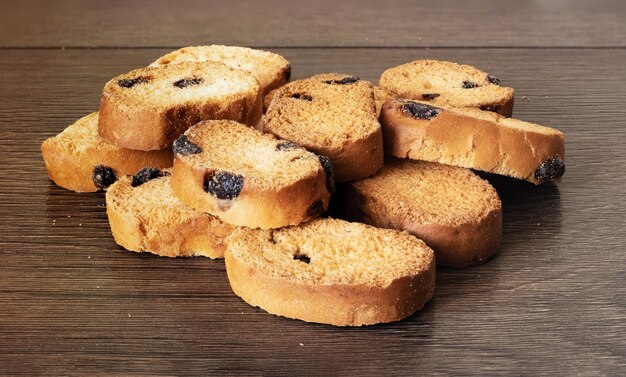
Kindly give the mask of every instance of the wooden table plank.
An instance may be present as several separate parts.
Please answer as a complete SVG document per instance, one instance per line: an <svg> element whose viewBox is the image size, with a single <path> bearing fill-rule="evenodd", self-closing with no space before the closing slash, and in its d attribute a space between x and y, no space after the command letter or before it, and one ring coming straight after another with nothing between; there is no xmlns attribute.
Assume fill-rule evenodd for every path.
<svg viewBox="0 0 626 377"><path fill-rule="evenodd" d="M524 1L491 1L487 0L418 2L409 0L383 1L341 1L323 0L308 2L280 0L261 1L251 0L233 2L223 1L178 0L175 4L164 0L147 2L133 1L81 1L69 0L45 1L28 0L5 3L0 14L0 47L98 46L151 47L181 47L187 45L219 43L252 46L292 47L337 46L462 47L488 46L523 47L567 46L571 47L626 46L626 3L620 0Z"/></svg>
<svg viewBox="0 0 626 377"><path fill-rule="evenodd" d="M341 329L275 317L241 302L229 289L222 262L200 258L172 260L122 251L111 238L103 205L103 194L75 194L58 188L47 179L38 148L42 139L59 132L71 121L97 108L100 89L108 78L151 61L166 50L5 50L0 66L0 245L0 374L68 374L237 374L402 374L429 373L618 375L626 369L626 300L623 275L626 222L624 212L626 113L622 100L626 97L626 49L585 50L469 49L277 49L293 62L295 78L326 71L350 72L373 81L387 67L417 58L437 58L471 63L500 76L504 84L517 88L516 116L561 128L566 134L567 171L562 185L541 187L506 179L493 179L504 202L504 240L500 254L485 265L461 271L438 270L436 297L424 310L402 322L357 329Z"/></svg>

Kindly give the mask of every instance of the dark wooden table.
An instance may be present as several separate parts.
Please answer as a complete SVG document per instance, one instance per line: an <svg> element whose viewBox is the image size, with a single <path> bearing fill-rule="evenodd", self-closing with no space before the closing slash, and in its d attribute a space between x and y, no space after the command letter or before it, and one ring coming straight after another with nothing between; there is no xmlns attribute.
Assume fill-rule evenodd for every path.
<svg viewBox="0 0 626 377"><path fill-rule="evenodd" d="M626 13L623 1L462 1L412 2L313 1L304 3L283 1L209 2L84 2L60 0L3 2L0 23L0 375L60 375L204 375L208 374L281 375L412 375L421 374L624 375L626 371L626 291L625 287L626 223ZM190 44L235 44L266 48L284 55L292 62L295 79L330 70L350 73L375 82L385 68L420 58L446 59L475 65L500 77L506 85L516 88L515 116L565 131L567 172L561 185L540 187L505 179L493 180L504 202L504 237L501 252L485 265L461 271L438 270L436 295L423 311L401 322L362 328L336 328L275 317L244 303L230 291L222 262L205 259L168 259L125 252L114 243L107 222L102 194L77 194L60 189L48 180L39 150L40 142L98 107L101 88L109 78L148 63L169 50Z"/></svg>

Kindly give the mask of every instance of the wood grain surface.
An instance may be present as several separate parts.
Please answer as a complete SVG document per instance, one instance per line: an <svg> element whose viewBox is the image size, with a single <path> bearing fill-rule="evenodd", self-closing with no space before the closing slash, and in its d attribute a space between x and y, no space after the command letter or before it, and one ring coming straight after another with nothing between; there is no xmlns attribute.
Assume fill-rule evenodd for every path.
<svg viewBox="0 0 626 377"><path fill-rule="evenodd" d="M0 47L31 47L70 46L93 47L178 47L185 45L214 43L274 47L343 47L348 46L445 47L531 47L596 47L626 46L626 3L621 0L539 0L521 1L459 0L425 1L402 0L374 1L351 0L337 1L330 0L304 1L269 0L264 1L178 0L175 6L167 0L143 1L134 0L94 1L62 0L47 1L23 0L5 4L0 19Z"/></svg>
<svg viewBox="0 0 626 377"><path fill-rule="evenodd" d="M458 18L466 31L473 30L466 19L480 15L511 26L495 36L487 26L473 38L458 25L446 22L429 35L441 48L426 48L396 31L419 22L405 12L394 13L379 5L365 4L355 11L338 4L339 14L324 4L301 8L281 2L211 5L216 12L198 16L199 3L191 2L169 9L159 1L147 7L144 15L136 2L130 5L57 1L11 4L0 16L0 25L21 25L12 33L0 35L0 153L0 375L438 375L625 375L626 367L625 211L626 166L626 49L622 48L624 25L614 23L622 9L602 3L587 18L585 3L558 1L508 2L488 7L486 1L474 1L476 8L465 16L452 2L433 3L437 19ZM347 72L375 82L385 68L417 58L437 58L472 64L499 76L505 85L516 87L515 117L559 128L566 133L566 174L561 185L540 186L489 175L504 204L503 244L500 253L486 264L465 270L438 270L435 298L419 313L401 322L362 328L337 328L275 317L244 303L230 291L222 262L201 258L169 259L123 251L113 242L105 213L103 194L77 194L59 188L47 178L38 145L83 115L97 109L102 86L109 78L152 61L169 49L146 47L215 42L286 46L272 49L292 61L295 79L326 71ZM383 21L376 29L383 42L365 41L358 31L370 26L362 20L380 12ZM544 20L531 34L515 33L528 16L558 19L562 26ZM323 22L342 31L322 37L306 30ZM56 15L25 17L26 10L35 8ZM49 48L50 46L119 46L125 48ZM164 27L149 31L150 15L155 16ZM112 27L130 18L137 21L121 30ZM241 28L228 28L228 21L235 20L239 11ZM572 28L570 36L557 34L564 24ZM104 23L93 22L96 12L108 16ZM553 46L560 48L511 48L511 46ZM614 47L589 49L596 44ZM60 12L71 4L71 12Z"/></svg>

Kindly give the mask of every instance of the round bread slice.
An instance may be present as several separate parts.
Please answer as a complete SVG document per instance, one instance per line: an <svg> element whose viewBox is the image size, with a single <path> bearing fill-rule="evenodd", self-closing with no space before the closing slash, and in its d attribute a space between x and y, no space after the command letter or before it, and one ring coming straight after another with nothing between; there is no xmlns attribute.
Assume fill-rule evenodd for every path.
<svg viewBox="0 0 626 377"><path fill-rule="evenodd" d="M230 67L244 70L250 72L259 81L261 94L263 97L272 90L277 88L290 81L291 69L290 63L286 59L280 55L267 51L236 46L212 45L206 46L193 46L185 47L167 54L157 59L151 66L174 64L191 61L191 62L214 61L220 62Z"/></svg>
<svg viewBox="0 0 626 377"><path fill-rule="evenodd" d="M290 142L282 140L232 121L205 121L194 126L174 142L173 190L176 195L190 207L214 215L231 224L266 229L298 224L318 216L328 208L330 193L333 189L332 168L327 157L316 155Z"/></svg>
<svg viewBox="0 0 626 377"><path fill-rule="evenodd" d="M357 77L339 74L320 74L307 79L292 82L274 91L264 99L268 106L263 130L285 140L289 140L316 153L325 155L331 158L333 162L336 182L342 182L360 179L372 175L383 165L383 154L381 130L376 114L373 87L369 82L359 80Z"/></svg>
<svg viewBox="0 0 626 377"><path fill-rule="evenodd" d="M260 120L262 109L258 82L249 72L232 68L218 62L184 62L184 63L137 69L114 78L105 85L100 106L99 131L101 136L120 147L139 150L154 150L169 147L173 141L188 128L199 121L211 119L226 119L238 121L254 127Z"/></svg>
<svg viewBox="0 0 626 377"><path fill-rule="evenodd" d="M513 108L514 96L514 89L507 87L502 87L499 79L474 67L445 61L431 60L417 60L387 70L382 73L380 80L380 86L390 91L397 97L431 102L436 105L445 104L456 107L468 107L495 112L507 117L511 116Z"/></svg>
<svg viewBox="0 0 626 377"><path fill-rule="evenodd" d="M406 233L388 229L379 229L367 225L326 218L312 221L299 226L267 231L239 228L227 240L225 259L227 274L234 293L251 305L260 307L270 313L290 318L339 326L359 326L401 320L422 308L432 297L435 284L435 264L433 251L420 240Z"/></svg>
<svg viewBox="0 0 626 377"><path fill-rule="evenodd" d="M435 107L425 102L396 99L383 104L380 117L385 145L385 152L397 157L436 162L504 175L538 184L560 180L565 171L564 156L564 134L557 130L511 118L505 118L494 113L467 108L463 109L444 106Z"/></svg>
<svg viewBox="0 0 626 377"><path fill-rule="evenodd" d="M171 149L148 151L131 150L115 146L102 138L98 133L98 112L88 115L78 120L59 134L44 141L40 147L49 177L58 185L69 190L80 192L93 192L105 189L123 175L132 174L146 165L161 168L171 167L173 163L173 155Z"/></svg>
<svg viewBox="0 0 626 377"><path fill-rule="evenodd" d="M461 268L481 263L497 252L501 241L502 225L502 205L496 191L489 183L467 169L423 161L414 161L389 158L382 169L375 176L356 182L349 183L341 194L346 218L353 221L357 221L380 227L406 231L425 241L435 252L438 266Z"/></svg>
<svg viewBox="0 0 626 377"><path fill-rule="evenodd" d="M233 231L233 227L210 215L189 208L173 195L169 170L162 171L155 168L144 168L132 176L125 176L111 186L106 195L106 204L109 223L116 243L128 250L139 252L146 251L157 255L169 257L194 256L205 256L211 258L222 258L225 250L224 239Z"/></svg>

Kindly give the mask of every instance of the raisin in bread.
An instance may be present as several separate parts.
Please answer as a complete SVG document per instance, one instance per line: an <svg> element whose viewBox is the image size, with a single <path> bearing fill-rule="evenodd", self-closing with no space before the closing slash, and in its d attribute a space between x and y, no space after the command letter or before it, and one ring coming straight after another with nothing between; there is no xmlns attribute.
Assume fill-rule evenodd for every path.
<svg viewBox="0 0 626 377"><path fill-rule="evenodd" d="M514 89L501 86L500 80L494 76L471 66L444 61L430 60L417 60L384 71L380 79L380 86L390 91L397 97L431 102L435 105L444 104L456 107L468 107L495 112L508 117L512 114L514 98Z"/></svg>
<svg viewBox="0 0 626 377"><path fill-rule="evenodd" d="M171 177L168 170L162 171L155 168L144 168L132 176L123 177L109 188L106 195L106 205L110 226L116 243L128 250L139 252L144 251L167 257L192 256L206 256L212 258L222 258L225 250L224 238L232 232L233 227L208 214L202 213L189 208L174 196L171 185Z"/></svg>
<svg viewBox="0 0 626 377"><path fill-rule="evenodd" d="M173 188L176 195L191 207L214 215L231 224L250 227L273 228L296 224L318 216L327 209L330 193L333 188L332 167L326 157L316 155L290 142L282 140L232 121L204 121L191 128L174 142Z"/></svg>
<svg viewBox="0 0 626 377"><path fill-rule="evenodd" d="M421 239L435 251L437 266L460 268L484 262L498 250L501 241L502 221L502 206L496 191L489 183L467 169L423 161L414 161L389 158L383 167L375 176L347 184L341 194L345 217L349 220L362 222L379 227L404 230Z"/></svg>
<svg viewBox="0 0 626 377"><path fill-rule="evenodd" d="M360 81L357 77L338 74L320 74L307 79L292 82L272 92L264 101L268 105L263 130L280 138L289 140L314 152L328 156L332 159L335 171L336 182L341 182L360 179L373 174L383 165L383 155L381 129L376 116L373 88L370 82Z"/></svg>
<svg viewBox="0 0 626 377"><path fill-rule="evenodd" d="M202 120L215 119L226 119L240 121L252 126L256 125L260 119L262 110L258 82L249 72L232 68L218 62L185 62L183 63L138 69L114 78L105 85L100 106L99 133L107 140L121 147L140 150L153 150L169 147L176 138L192 125Z"/></svg>
<svg viewBox="0 0 626 377"><path fill-rule="evenodd" d="M171 149L148 151L131 150L118 147L103 139L98 133L98 113L92 113L78 120L59 134L44 141L41 146L42 155L45 162L49 177L58 185L69 190L80 192L93 192L105 189L123 175L132 174L145 166L153 166L161 168L172 167L173 157Z"/></svg>
<svg viewBox="0 0 626 377"><path fill-rule="evenodd" d="M382 109L380 119L383 130L386 153L397 157L436 162L479 170L526 180L535 184L539 184L550 181L559 181L565 170L564 159L564 134L558 130L510 118L505 118L494 113L472 109L462 109L443 106L435 107L423 102L398 99L386 102Z"/></svg>
<svg viewBox="0 0 626 377"><path fill-rule="evenodd" d="M359 326L400 320L419 310L432 297L435 284L435 265L433 252L420 240L406 233L388 229L379 229L367 225L326 218L312 221L299 226L272 230L253 230L242 228L236 230L227 239L227 249L225 256L227 275L234 293L251 305L258 306L270 313L290 318L339 326Z"/></svg>
<svg viewBox="0 0 626 377"><path fill-rule="evenodd" d="M281 86L289 81L291 73L291 67L289 62L282 56L272 52L236 46L210 45L208 46L195 46L185 47L167 54L157 59L151 66L174 64L190 61L194 62L211 61L221 62L230 67L245 70L253 74L259 82L260 86L261 95L264 96L272 90Z"/></svg>

